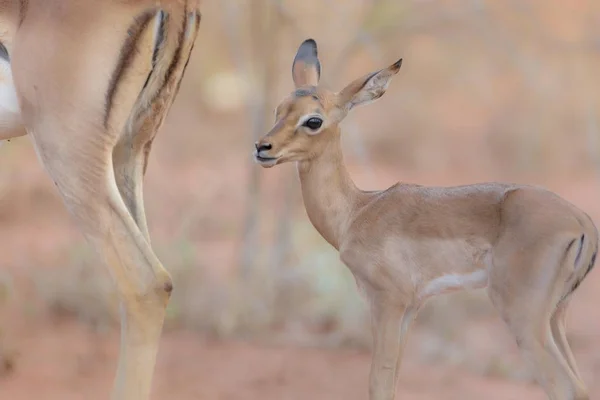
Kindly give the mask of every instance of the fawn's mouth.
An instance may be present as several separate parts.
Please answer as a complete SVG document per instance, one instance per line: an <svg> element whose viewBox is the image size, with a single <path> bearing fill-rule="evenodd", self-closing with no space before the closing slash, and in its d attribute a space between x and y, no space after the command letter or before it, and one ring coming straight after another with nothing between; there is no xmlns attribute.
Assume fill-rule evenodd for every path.
<svg viewBox="0 0 600 400"><path fill-rule="evenodd" d="M255 161L263 167L271 167L275 165L279 159L279 157L273 157L263 156L259 153L255 151L254 154Z"/></svg>

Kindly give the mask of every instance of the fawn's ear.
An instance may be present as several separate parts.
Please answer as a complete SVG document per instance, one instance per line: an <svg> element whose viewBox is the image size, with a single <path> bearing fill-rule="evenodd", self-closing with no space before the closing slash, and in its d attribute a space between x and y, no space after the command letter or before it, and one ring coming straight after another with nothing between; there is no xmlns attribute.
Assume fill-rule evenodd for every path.
<svg viewBox="0 0 600 400"><path fill-rule="evenodd" d="M347 112L354 107L358 105L364 105L379 99L386 91L390 83L392 78L399 70L403 59L399 59L398 61L386 68L364 76L355 80L345 87L338 95L338 106Z"/></svg>
<svg viewBox="0 0 600 400"><path fill-rule="evenodd" d="M306 39L299 47L293 62L292 71L293 80L296 88L307 85L315 86L319 83L321 68L318 58L317 43L312 39Z"/></svg>

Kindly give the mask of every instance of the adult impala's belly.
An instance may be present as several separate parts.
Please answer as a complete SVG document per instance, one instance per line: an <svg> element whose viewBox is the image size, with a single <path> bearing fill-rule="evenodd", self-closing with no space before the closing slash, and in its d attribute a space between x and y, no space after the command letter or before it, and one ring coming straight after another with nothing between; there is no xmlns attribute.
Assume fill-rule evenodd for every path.
<svg viewBox="0 0 600 400"><path fill-rule="evenodd" d="M8 57L4 51L0 51L0 141L24 135L26 132L22 124L19 105L13 79L10 62L8 61ZM5 50L1 48L0 50Z"/></svg>

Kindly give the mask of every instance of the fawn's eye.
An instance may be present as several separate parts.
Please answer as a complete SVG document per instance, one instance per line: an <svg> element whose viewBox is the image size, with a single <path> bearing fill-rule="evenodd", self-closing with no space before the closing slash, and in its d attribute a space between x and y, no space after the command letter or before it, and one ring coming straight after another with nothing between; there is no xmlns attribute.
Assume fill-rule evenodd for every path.
<svg viewBox="0 0 600 400"><path fill-rule="evenodd" d="M315 131L319 129L322 126L323 120L319 118L316 117L312 117L305 121L303 125L311 130Z"/></svg>

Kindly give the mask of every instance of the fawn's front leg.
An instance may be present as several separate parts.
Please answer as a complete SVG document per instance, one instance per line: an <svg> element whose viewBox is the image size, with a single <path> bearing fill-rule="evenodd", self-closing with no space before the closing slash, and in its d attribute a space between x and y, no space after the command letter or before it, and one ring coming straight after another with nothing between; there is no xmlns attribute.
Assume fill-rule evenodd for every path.
<svg viewBox="0 0 600 400"><path fill-rule="evenodd" d="M396 385L404 346L406 341L406 334L411 323L414 318L415 312L412 308L400 306L396 303L380 299L371 303L373 346L372 364L370 372L369 389L369 400L393 400L395 396Z"/></svg>

